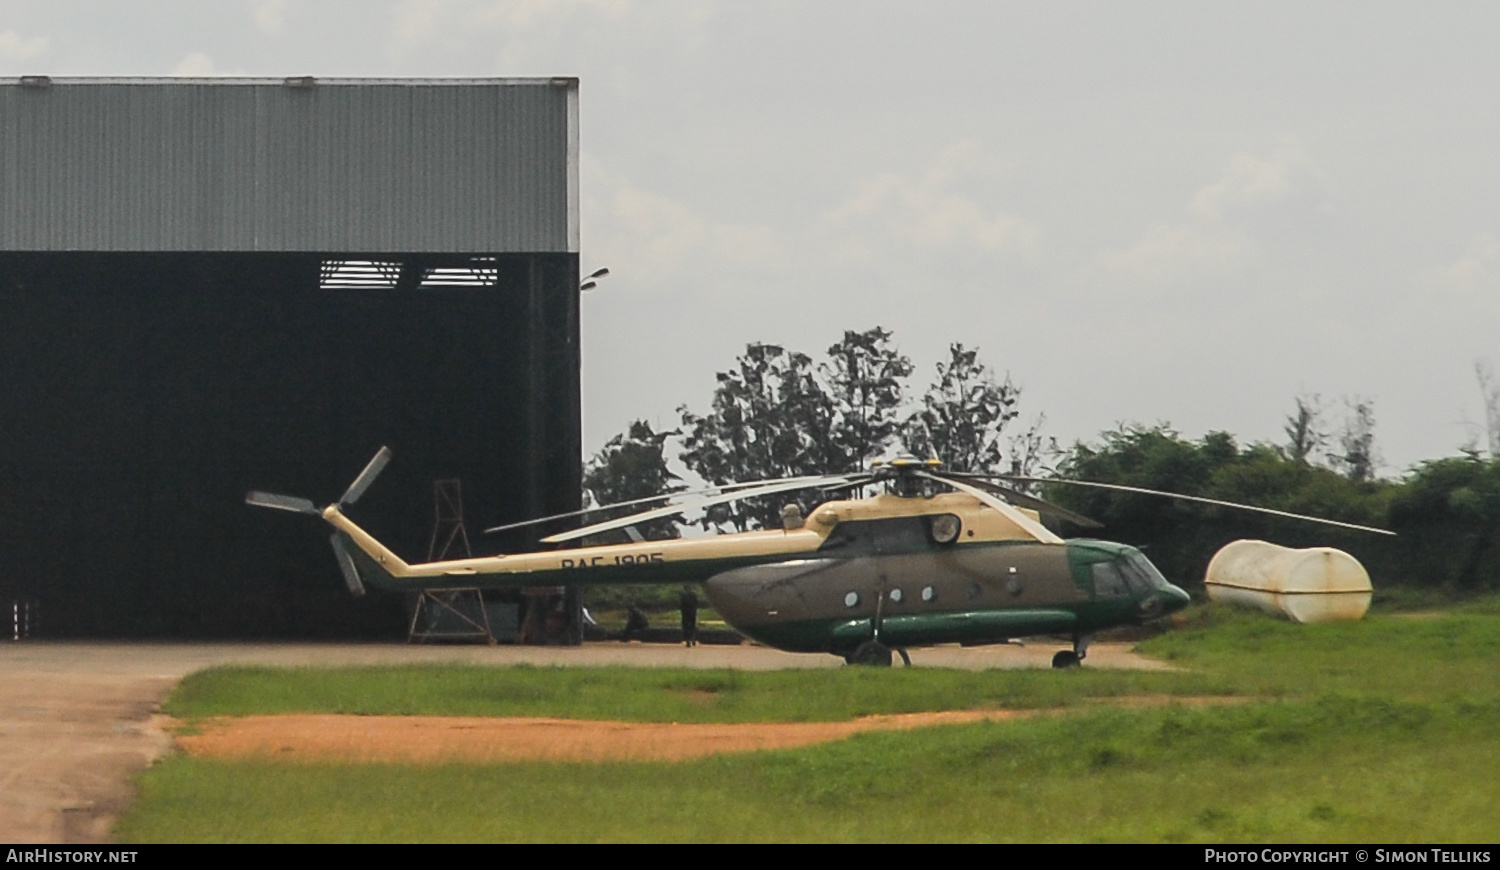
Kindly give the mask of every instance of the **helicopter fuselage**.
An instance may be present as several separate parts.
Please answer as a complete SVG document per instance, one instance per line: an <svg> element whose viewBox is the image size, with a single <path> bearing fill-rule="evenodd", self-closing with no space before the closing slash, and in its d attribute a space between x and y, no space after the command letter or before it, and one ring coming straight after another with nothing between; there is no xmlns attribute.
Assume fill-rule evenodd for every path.
<svg viewBox="0 0 1500 870"><path fill-rule="evenodd" d="M984 644L1044 633L1082 638L1102 629L1156 619L1187 604L1187 593L1167 582L1138 550L1122 544L1090 540L1040 540L1011 519L963 492L927 496L882 494L870 498L829 502L814 509L800 528L596 546L408 565L351 522L335 505L323 510L368 583L397 590L448 587L507 588L548 585L640 583L701 583L711 604L727 623L754 640L788 651L850 655L869 642L893 648L949 643Z"/></svg>

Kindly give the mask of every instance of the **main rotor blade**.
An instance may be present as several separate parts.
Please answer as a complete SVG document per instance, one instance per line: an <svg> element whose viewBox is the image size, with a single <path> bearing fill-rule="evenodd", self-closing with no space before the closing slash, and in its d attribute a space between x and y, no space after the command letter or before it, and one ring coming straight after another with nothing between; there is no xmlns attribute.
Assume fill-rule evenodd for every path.
<svg viewBox="0 0 1500 870"><path fill-rule="evenodd" d="M818 487L821 491L830 492L867 485L877 479L873 474L862 474L858 476L851 477L841 482L825 486Z"/></svg>
<svg viewBox="0 0 1500 870"><path fill-rule="evenodd" d="M953 477L960 477L973 480L975 486L986 489L1001 496L1014 505L1027 508L1058 517L1083 528L1092 529L1101 529L1105 526L1100 522L1047 501L986 479L980 476L957 472L938 472L936 476L946 479Z"/></svg>
<svg viewBox="0 0 1500 870"><path fill-rule="evenodd" d="M335 532L330 539L332 547L349 591L356 597L362 597L366 592L354 561L341 540L339 532Z"/></svg>
<svg viewBox="0 0 1500 870"><path fill-rule="evenodd" d="M351 485L339 501L340 506L346 506L354 504L364 493L393 457L389 448L383 446L375 455Z"/></svg>
<svg viewBox="0 0 1500 870"><path fill-rule="evenodd" d="M493 527L483 530L486 534L578 516L607 511L618 508L675 498L687 498L702 495L727 493L733 489L762 485L767 481L752 481L750 482L733 482L696 490L666 493L605 505L601 505ZM821 480L821 476L796 479Z"/></svg>
<svg viewBox="0 0 1500 870"><path fill-rule="evenodd" d="M605 511L610 509L652 502L671 498L682 493L667 493L606 505L598 506L531 519L484 529L482 533L487 534L511 529L540 524L551 521Z"/></svg>
<svg viewBox="0 0 1500 870"><path fill-rule="evenodd" d="M845 483L851 478L843 475L794 478L755 486L743 485L738 489L705 498L693 499L673 505L646 511L557 534L541 539L542 543L557 543L580 538L618 528L634 525L654 519L733 501L801 489L811 489L830 483Z"/></svg>
<svg viewBox="0 0 1500 870"><path fill-rule="evenodd" d="M252 491L246 494L245 502L250 505L318 516L322 514L317 507L308 499L258 491Z"/></svg>
<svg viewBox="0 0 1500 870"><path fill-rule="evenodd" d="M571 516L582 516L589 513L602 513L607 510L669 498L690 498L695 495L714 495L747 486L759 486L764 483L783 483L783 481L750 480L745 483L725 483L720 486L706 486L701 489L690 489L679 492L664 492L659 495L649 495L644 498L632 498L628 501L616 501L611 504L602 504L575 510L527 519L495 526L484 529L483 534L531 525L535 525L555 519L566 519ZM794 480L823 480L819 477L799 477Z"/></svg>
<svg viewBox="0 0 1500 870"><path fill-rule="evenodd" d="M959 480L941 477L922 471L913 471L914 475L937 481L974 496L983 503L999 512L1037 540L1043 543L1056 544L1064 543L1064 540L1013 506L978 487Z"/></svg>
<svg viewBox="0 0 1500 870"><path fill-rule="evenodd" d="M1061 478L1038 478L1008 475L996 475L1005 479L1030 483L1070 485L1170 498L1260 513L1378 534L1396 536L1394 532L1373 527L1215 499L1129 486Z"/></svg>

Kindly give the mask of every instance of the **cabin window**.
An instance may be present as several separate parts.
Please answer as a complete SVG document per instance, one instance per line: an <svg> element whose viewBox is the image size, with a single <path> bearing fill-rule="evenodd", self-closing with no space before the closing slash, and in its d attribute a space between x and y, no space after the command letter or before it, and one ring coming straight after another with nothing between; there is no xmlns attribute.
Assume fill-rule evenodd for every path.
<svg viewBox="0 0 1500 870"><path fill-rule="evenodd" d="M857 592L851 591L845 595L844 600L845 606L851 608L855 607L859 604L860 598Z"/></svg>
<svg viewBox="0 0 1500 870"><path fill-rule="evenodd" d="M1012 576L1007 583L1007 590L1012 597L1018 597L1024 590L1024 585L1018 577Z"/></svg>
<svg viewBox="0 0 1500 870"><path fill-rule="evenodd" d="M968 597L971 601L979 598L982 592L981 586L976 582L970 582L968 586Z"/></svg>
<svg viewBox="0 0 1500 870"><path fill-rule="evenodd" d="M921 597L922 601L929 603L936 601L937 597L937 592L933 586L925 586L921 592Z"/></svg>
<svg viewBox="0 0 1500 870"><path fill-rule="evenodd" d="M1126 582L1119 569L1113 562L1098 562L1091 565L1092 575L1096 597L1115 597L1127 595L1128 591Z"/></svg>
<svg viewBox="0 0 1500 870"><path fill-rule="evenodd" d="M904 599L904 592L899 588L893 588L889 590L888 596L890 601L895 604L900 604Z"/></svg>

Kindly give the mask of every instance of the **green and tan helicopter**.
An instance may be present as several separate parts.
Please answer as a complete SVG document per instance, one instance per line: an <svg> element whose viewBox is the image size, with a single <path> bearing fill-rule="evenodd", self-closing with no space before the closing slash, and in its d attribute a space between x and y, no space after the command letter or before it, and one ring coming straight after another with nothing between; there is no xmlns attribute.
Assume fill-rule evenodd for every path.
<svg viewBox="0 0 1500 870"><path fill-rule="evenodd" d="M1007 477L944 472L936 460L897 459L863 472L723 486L665 505L541 538L557 550L410 564L351 521L344 511L359 499L392 457L383 447L338 501L320 509L307 499L261 492L248 493L246 503L321 517L333 527L332 547L351 592L363 595L365 583L384 589L413 591L460 586L484 589L595 584L699 583L716 612L732 627L755 641L786 651L840 655L850 663L889 665L896 650L909 665L906 648L942 644L981 645L1040 635L1072 637L1072 647L1054 655L1053 667L1074 667L1084 659L1090 639L1098 631L1156 620L1187 605L1188 593L1168 582L1138 549L1092 538L1064 540L1039 522L1044 511L1089 529L1099 524L996 481ZM577 546L584 538L723 503L799 490L837 490L883 486L879 495L823 502L805 516L789 504L780 529L665 540ZM1135 488L1106 487L1199 501L1375 532L1383 530L1230 503ZM496 531L682 496L664 496L496 527Z"/></svg>

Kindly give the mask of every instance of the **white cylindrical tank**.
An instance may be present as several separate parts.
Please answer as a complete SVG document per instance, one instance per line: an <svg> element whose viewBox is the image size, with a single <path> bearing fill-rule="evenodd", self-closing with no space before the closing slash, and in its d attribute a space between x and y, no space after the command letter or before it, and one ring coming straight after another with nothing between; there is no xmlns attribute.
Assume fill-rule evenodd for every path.
<svg viewBox="0 0 1500 870"><path fill-rule="evenodd" d="M1254 607L1270 613L1283 615L1299 623L1310 623L1361 619L1370 606L1372 586L1367 572L1358 560L1343 551L1328 547L1292 549L1257 540L1237 540L1217 551L1209 565L1204 579L1210 600Z"/></svg>

